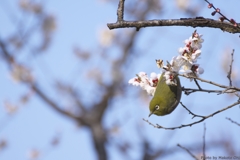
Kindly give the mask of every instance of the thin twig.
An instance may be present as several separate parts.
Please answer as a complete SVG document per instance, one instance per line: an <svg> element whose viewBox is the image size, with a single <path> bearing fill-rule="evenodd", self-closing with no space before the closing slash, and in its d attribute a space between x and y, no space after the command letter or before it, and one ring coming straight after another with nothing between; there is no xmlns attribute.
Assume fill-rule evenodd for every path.
<svg viewBox="0 0 240 160"><path fill-rule="evenodd" d="M215 12L219 13L225 19L231 23L228 23L211 19L205 18L204 17L188 18L173 19L165 20L157 20L137 21L125 21L123 20L124 10L124 1L126 0L119 0L119 2L117 12L117 22L115 23L108 23L107 25L109 29L123 28L127 28L132 27L139 29L145 27L164 26L190 26L195 28L196 27L203 27L218 28L224 31L231 33L240 33L240 29L239 24L238 24L232 19L230 20L221 13L219 9L215 8L212 4L205 0L207 3L212 5L212 6L215 10Z"/></svg>
<svg viewBox="0 0 240 160"><path fill-rule="evenodd" d="M207 0L205 0L208 4L212 6L212 9L213 7L215 11L217 11L217 8L211 3ZM230 22L230 20L224 15L220 12L217 12L218 13L223 17Z"/></svg>
<svg viewBox="0 0 240 160"><path fill-rule="evenodd" d="M226 119L239 126L240 126L240 123L237 122L232 120L231 118L226 117Z"/></svg>
<svg viewBox="0 0 240 160"><path fill-rule="evenodd" d="M198 87L200 91L202 89L196 79L194 79L194 81ZM193 73L194 77L197 77L196 73L192 70L192 75ZM196 30L193 32L196 33Z"/></svg>
<svg viewBox="0 0 240 160"><path fill-rule="evenodd" d="M205 152L205 138L206 130L206 126L204 122L204 127L203 140L203 159L205 160L206 155Z"/></svg>
<svg viewBox="0 0 240 160"><path fill-rule="evenodd" d="M226 89L222 91L223 92L218 94L230 93L234 93L238 91L235 90L232 90L230 86L229 88L226 88ZM229 93L229 91L230 91L230 92Z"/></svg>
<svg viewBox="0 0 240 160"><path fill-rule="evenodd" d="M187 152L196 160L197 160L199 159L186 148L182 146L179 144L176 145L181 148Z"/></svg>
<svg viewBox="0 0 240 160"><path fill-rule="evenodd" d="M238 101L240 101L240 95L237 93L234 94L238 97Z"/></svg>
<svg viewBox="0 0 240 160"><path fill-rule="evenodd" d="M182 74L178 74L178 75L186 78L190 78L200 80L202 82L208 83L219 87L222 88L224 88L230 90L231 89L236 91L240 91L240 88L235 87L231 86L231 87L224 85L219 84L214 82L203 79L198 77L188 76Z"/></svg>
<svg viewBox="0 0 240 160"><path fill-rule="evenodd" d="M202 89L196 79L194 79L195 82L199 89L199 90L203 90Z"/></svg>
<svg viewBox="0 0 240 160"><path fill-rule="evenodd" d="M204 118L204 116L198 115L197 115L192 112L184 105L183 104L181 101L180 103L182 106L183 107L189 112L189 114L193 115L192 119L196 117Z"/></svg>
<svg viewBox="0 0 240 160"><path fill-rule="evenodd" d="M232 90L228 89L222 90L211 90L203 89L199 90L201 89L186 88L182 87L182 92L183 90L186 95L190 95L192 93L196 92L200 92L215 93L219 94L228 93L234 93L238 91L234 90L230 89Z"/></svg>
<svg viewBox="0 0 240 160"><path fill-rule="evenodd" d="M233 58L234 52L234 48L231 54L231 62L229 67L229 71L227 77L229 80L229 85L232 86L231 73L232 75L232 67L234 59Z"/></svg>
<svg viewBox="0 0 240 160"><path fill-rule="evenodd" d="M222 20L226 20L234 25L237 25L233 27L239 28L239 26L232 18L231 20L226 17L226 16L222 14L219 8L217 8L211 3L207 0L205 0L210 6L211 4L212 9L213 7L215 11L214 16L216 12L217 13L221 15L224 19Z"/></svg>
<svg viewBox="0 0 240 160"><path fill-rule="evenodd" d="M197 115L193 113L183 105L182 106L188 111L189 111L190 114L194 116L192 117L200 117L201 119L197 121L187 124L183 124L179 126L173 127L165 127L161 126L158 124L155 125L153 124L149 121L145 119L142 119L146 122L150 125L151 125L155 128L162 129L171 130L178 129L186 127L191 127L191 126L199 123L204 121L209 118L214 116L215 115L231 108L239 104L240 104L240 101L238 101L234 103L233 104L226 107L211 114L210 115L204 116Z"/></svg>
<svg viewBox="0 0 240 160"><path fill-rule="evenodd" d="M184 75L185 74L180 74L178 75L186 78L195 79L201 80L199 81L207 83L220 87L221 88L229 88L229 86L222 85L214 82L210 81L197 77Z"/></svg>

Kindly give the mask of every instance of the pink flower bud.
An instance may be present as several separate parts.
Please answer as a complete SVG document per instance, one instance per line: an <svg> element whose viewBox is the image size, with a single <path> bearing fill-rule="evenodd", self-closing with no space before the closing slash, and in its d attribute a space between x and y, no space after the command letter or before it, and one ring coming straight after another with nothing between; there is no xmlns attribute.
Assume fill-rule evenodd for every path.
<svg viewBox="0 0 240 160"><path fill-rule="evenodd" d="M211 2L208 6L209 9L213 7L213 4Z"/></svg>
<svg viewBox="0 0 240 160"><path fill-rule="evenodd" d="M230 21L233 25L234 24L236 23L234 19L230 19Z"/></svg>
<svg viewBox="0 0 240 160"><path fill-rule="evenodd" d="M216 11L213 11L211 14L213 17L216 13Z"/></svg>
<svg viewBox="0 0 240 160"><path fill-rule="evenodd" d="M222 23L225 19L225 17L220 17L219 19Z"/></svg>
<svg viewBox="0 0 240 160"><path fill-rule="evenodd" d="M198 67L197 72L199 74L200 74L204 73L204 69L200 67Z"/></svg>

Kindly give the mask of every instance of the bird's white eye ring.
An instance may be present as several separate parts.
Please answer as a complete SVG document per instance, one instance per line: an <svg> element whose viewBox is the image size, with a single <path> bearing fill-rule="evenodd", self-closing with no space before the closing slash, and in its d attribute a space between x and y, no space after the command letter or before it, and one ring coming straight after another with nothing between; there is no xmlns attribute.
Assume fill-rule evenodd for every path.
<svg viewBox="0 0 240 160"><path fill-rule="evenodd" d="M155 110L159 110L160 106L159 108L159 105L156 105L155 108Z"/></svg>

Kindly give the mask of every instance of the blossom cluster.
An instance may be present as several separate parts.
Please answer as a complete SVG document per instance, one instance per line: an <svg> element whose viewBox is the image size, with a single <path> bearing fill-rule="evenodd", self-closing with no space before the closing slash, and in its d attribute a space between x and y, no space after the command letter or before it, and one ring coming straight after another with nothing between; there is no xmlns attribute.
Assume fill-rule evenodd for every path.
<svg viewBox="0 0 240 160"><path fill-rule="evenodd" d="M139 86L144 90L146 90L148 94L153 96L155 92L156 87L159 79L158 79L160 76L160 74L157 75L156 73L152 72L150 76L150 78L148 78L147 74L144 72L139 72L139 74L137 74L135 78L130 79L128 83L133 85L135 86Z"/></svg>
<svg viewBox="0 0 240 160"><path fill-rule="evenodd" d="M192 35L187 39L184 42L185 46L180 48L179 49L179 55L173 57L171 61L169 62L164 66L163 61L164 60L156 60L157 66L162 69L162 73L164 73L164 77L167 85L177 85L176 76L181 73L189 77L197 77L204 72L204 71L196 61L200 58L201 52L200 48L201 49L203 41L202 36L195 31L194 31ZM157 85L158 82L161 74L151 73L150 77L149 78L145 72L140 72L140 73L131 79L130 79L128 83L133 85L135 86L139 86L144 90L146 90L149 95L154 95Z"/></svg>

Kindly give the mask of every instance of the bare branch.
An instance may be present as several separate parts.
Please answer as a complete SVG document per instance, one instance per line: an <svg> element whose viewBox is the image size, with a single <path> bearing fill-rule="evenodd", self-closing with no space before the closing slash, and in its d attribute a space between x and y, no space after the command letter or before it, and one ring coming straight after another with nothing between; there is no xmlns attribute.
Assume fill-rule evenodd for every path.
<svg viewBox="0 0 240 160"><path fill-rule="evenodd" d="M220 17L219 19L222 23L225 19L226 20L234 25L234 27L238 27L239 29L239 25L235 22L236 21L232 19L228 19L225 15L222 14L219 8L217 8L211 3L207 0L204 1L206 2L210 5L207 7L211 8L215 8L213 9L216 11L212 12L212 16L213 16L217 13L223 17Z"/></svg>
<svg viewBox="0 0 240 160"><path fill-rule="evenodd" d="M232 120L231 118L226 117L226 119L235 124L239 126L240 126L240 123L237 122Z"/></svg>
<svg viewBox="0 0 240 160"><path fill-rule="evenodd" d="M233 104L226 107L211 114L206 116L203 116L195 114L188 109L180 102L184 108L188 111L189 111L189 114L193 115L193 119L195 117L200 117L201 119L192 123L187 124L183 124L179 126L173 127L165 127L161 126L158 124L155 125L148 121L149 120L143 119L143 120L148 123L148 124L153 126L155 128L162 129L171 130L178 129L186 127L191 127L191 126L199 123L204 121L209 118L214 116L215 115L231 108L239 104L240 104L240 101L238 101L234 103Z"/></svg>
<svg viewBox="0 0 240 160"><path fill-rule="evenodd" d="M3 54L3 58L7 59L5 60L9 62L8 64L10 65L10 64L14 63L14 57L13 59L12 55L9 54L6 48L6 47L5 43L1 40L0 41L0 46Z"/></svg>
<svg viewBox="0 0 240 160"><path fill-rule="evenodd" d="M194 28L197 27L203 27L218 28L224 31L231 33L240 33L240 28L238 24L232 19L230 20L221 13L220 10L216 8L210 3L206 0L204 0L216 10L214 11L218 13L223 17L223 21L219 21L207 18L202 17L190 18L186 18L162 20L157 20L137 21L126 21L123 19L124 15L124 1L126 0L119 0L119 2L117 12L117 22L115 23L108 23L107 25L109 29L124 28L128 28L132 27L137 28L137 30L144 27L165 26L189 26ZM224 18L225 19L230 23L223 22Z"/></svg>
<svg viewBox="0 0 240 160"><path fill-rule="evenodd" d="M234 59L233 58L234 52L234 48L231 54L231 62L229 67L229 71L227 77L229 80L229 85L232 86L231 73L232 75L232 66Z"/></svg>
<svg viewBox="0 0 240 160"><path fill-rule="evenodd" d="M77 104L77 105L82 111L83 112L84 112L85 114L86 110L84 106L81 101L80 102L79 96L77 91L71 87L70 93L74 99Z"/></svg>
<svg viewBox="0 0 240 160"><path fill-rule="evenodd" d="M205 156L206 158L205 149L205 138L206 130L206 126L204 122L204 127L203 140L203 159L205 160L206 159Z"/></svg>
<svg viewBox="0 0 240 160"><path fill-rule="evenodd" d="M204 116L198 115L197 115L192 112L184 105L183 104L181 101L180 103L182 106L183 107L189 112L189 114L193 115L192 119L196 117L204 118Z"/></svg>
<svg viewBox="0 0 240 160"><path fill-rule="evenodd" d="M234 26L233 24L225 22L222 22L215 20L207 18L199 17L195 17L197 18L188 18L161 20L157 20L137 21L123 21L115 23L108 23L107 25L109 29L124 28L131 28L129 27L137 28L141 28L159 26L187 26L195 28L196 27L201 27L218 28L222 30L223 31L231 33L240 33L240 28Z"/></svg>
<svg viewBox="0 0 240 160"><path fill-rule="evenodd" d="M236 90L232 90L228 89L227 91L227 89L223 90L213 90L201 89L203 88L199 89L187 88L182 87L182 92L183 90L186 95L190 95L192 93L196 92L200 92L215 93L221 94L226 93L233 93L238 92Z"/></svg>
<svg viewBox="0 0 240 160"><path fill-rule="evenodd" d="M234 94L238 97L238 99L240 102L240 95L237 93Z"/></svg>
<svg viewBox="0 0 240 160"><path fill-rule="evenodd" d="M179 148L173 146L166 149L166 147L162 146L162 147L160 146L154 149L153 150L152 143L147 140L146 140L145 136L144 136L140 138L143 140L143 144L144 148L143 150L144 152L142 158L138 158L144 160L155 160L161 158L159 159L164 159L164 157L169 156L171 156L171 153L177 153L182 151L181 149L177 149ZM194 144L186 145L186 146L182 148L187 148L187 150L198 153L202 151L202 144L200 143L196 143ZM226 143L224 142L228 140L220 139L222 140L213 141L209 142L208 148L221 148L225 147L221 144ZM121 141L122 144L121 145L127 144L126 143ZM171 132L171 134L176 134L176 132ZM181 144L177 144L177 146L181 148L180 145ZM124 151L126 151L126 147L124 149ZM130 158L126 158L124 159L128 159ZM168 141L167 138L166 141ZM162 138L164 138L163 136ZM169 136L169 133L168 134ZM118 145L119 146L119 143ZM125 155L125 152L124 153Z"/></svg>
<svg viewBox="0 0 240 160"><path fill-rule="evenodd" d="M194 79L194 81L198 87L200 91L202 89L196 79ZM193 77L198 77L194 71L192 68L192 71ZM196 30L195 30L193 34L197 33L196 32Z"/></svg>
<svg viewBox="0 0 240 160"><path fill-rule="evenodd" d="M105 111L109 105L109 103L108 105L109 101L114 94L114 85L109 85L111 86L105 86L107 91L103 96L100 102L94 105L94 109L92 110L95 110L95 113L92 113L92 116L95 116L95 120L96 119L99 121L101 121L105 112Z"/></svg>
<svg viewBox="0 0 240 160"><path fill-rule="evenodd" d="M203 90L202 89L196 79L194 79L195 82L199 89L199 90Z"/></svg>
<svg viewBox="0 0 240 160"><path fill-rule="evenodd" d="M80 120L78 119L81 118L75 115L70 112L64 110L59 106L55 103L48 97L47 96L43 91L42 92L38 86L37 88L37 85L32 84L30 85L31 87L39 97L51 107L56 111L64 115L68 115L67 116L72 118L76 120Z"/></svg>
<svg viewBox="0 0 240 160"><path fill-rule="evenodd" d="M219 87L222 88L226 88L224 89L231 90L240 91L240 88L235 87L231 86L231 87L223 85L210 81L197 77L182 75L184 74L178 74L178 75L186 78L190 78L200 80L202 82L208 83Z"/></svg>
<svg viewBox="0 0 240 160"><path fill-rule="evenodd" d="M204 126L203 141L203 154L202 159L205 160L206 159L205 150L205 141L206 127L204 122ZM177 144L177 146L183 149L187 152L190 154L188 155L191 155L194 159L198 160L198 159L193 153L192 154L190 150L185 147L184 147L179 144Z"/></svg>
<svg viewBox="0 0 240 160"><path fill-rule="evenodd" d="M196 160L197 160L199 159L186 148L182 146L179 144L176 145L181 148L187 152L190 154L188 155L190 155Z"/></svg>

